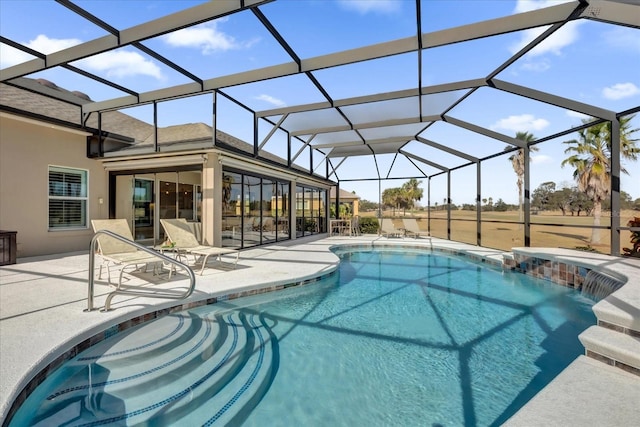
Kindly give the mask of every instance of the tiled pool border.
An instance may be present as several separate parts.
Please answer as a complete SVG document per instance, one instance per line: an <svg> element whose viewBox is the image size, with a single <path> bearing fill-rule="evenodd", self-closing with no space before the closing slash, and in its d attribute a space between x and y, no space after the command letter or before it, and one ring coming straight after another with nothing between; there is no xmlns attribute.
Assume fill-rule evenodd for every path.
<svg viewBox="0 0 640 427"><path fill-rule="evenodd" d="M589 268L575 264L576 263L555 261L548 258L520 254L515 253L511 256L505 256L504 262L505 269L513 270L538 278L545 279L557 284L579 290L581 290L587 275L591 270L598 271L602 271L597 268ZM639 338L640 338L640 332L632 329L612 324L598 319L598 325L619 332ZM625 281L618 279L623 284Z"/></svg>
<svg viewBox="0 0 640 427"><path fill-rule="evenodd" d="M602 269L595 266L590 268L568 261L562 261L552 260L553 256L548 256L514 253L504 255L504 268L509 270L516 271L538 278L548 280L559 285L581 290L587 275L592 270L603 273ZM640 377L640 369L629 365L617 359L585 347L585 355L608 365L616 367ZM597 318L597 326L636 338L640 338L640 331L614 324ZM626 283L627 279L613 278L623 284Z"/></svg>

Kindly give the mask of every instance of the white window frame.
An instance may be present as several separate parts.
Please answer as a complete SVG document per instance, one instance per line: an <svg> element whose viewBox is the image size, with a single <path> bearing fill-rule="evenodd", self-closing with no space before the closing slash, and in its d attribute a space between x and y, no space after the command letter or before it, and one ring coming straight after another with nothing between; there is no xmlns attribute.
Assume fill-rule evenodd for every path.
<svg viewBox="0 0 640 427"><path fill-rule="evenodd" d="M56 165L48 165L47 172L47 194L48 198L47 205L47 223L48 231L52 232L59 231L82 230L88 229L89 225L89 170L80 168ZM55 227L51 227L50 224L51 209L50 202L52 200L59 200L80 201L84 201L84 223L81 225L71 225ZM82 185L85 190L83 196L59 196L51 195L50 191L51 185L51 178L50 176L52 171L57 171L61 172L68 171L70 174L75 172L84 177Z"/></svg>

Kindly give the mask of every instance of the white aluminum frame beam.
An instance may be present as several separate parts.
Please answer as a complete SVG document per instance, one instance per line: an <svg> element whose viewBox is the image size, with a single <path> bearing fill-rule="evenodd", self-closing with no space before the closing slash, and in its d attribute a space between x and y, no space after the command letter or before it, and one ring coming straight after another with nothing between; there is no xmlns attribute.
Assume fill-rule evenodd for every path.
<svg viewBox="0 0 640 427"><path fill-rule="evenodd" d="M508 144L513 145L519 148L525 148L526 144L525 142L491 130L482 127L471 123L467 122L448 116L444 116L443 119L446 122L451 124L468 130Z"/></svg>
<svg viewBox="0 0 640 427"><path fill-rule="evenodd" d="M424 144L448 153L475 163L479 162L479 159L475 157L443 145L417 135L414 139Z"/></svg>
<svg viewBox="0 0 640 427"><path fill-rule="evenodd" d="M44 69L71 62L151 38L227 15L249 7L271 2L273 0L227 0L225 1L211 1L120 31L119 36L111 35L105 36L65 49L46 55L44 59L37 59L0 70L0 82L40 71Z"/></svg>
<svg viewBox="0 0 640 427"><path fill-rule="evenodd" d="M440 170L446 172L448 172L450 169L446 167L413 154L405 151L401 149L398 152L409 158L413 159Z"/></svg>
<svg viewBox="0 0 640 427"><path fill-rule="evenodd" d="M638 13L637 6L623 3L605 0L591 0L588 7L582 12L581 17L584 18L609 23L627 26L640 29L640 13Z"/></svg>

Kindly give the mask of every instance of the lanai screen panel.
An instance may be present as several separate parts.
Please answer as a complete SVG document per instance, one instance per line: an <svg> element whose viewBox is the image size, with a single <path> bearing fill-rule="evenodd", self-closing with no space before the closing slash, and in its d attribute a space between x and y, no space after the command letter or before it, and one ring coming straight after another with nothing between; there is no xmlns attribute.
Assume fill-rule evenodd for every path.
<svg viewBox="0 0 640 427"><path fill-rule="evenodd" d="M501 73L497 77L506 81L577 101L616 111L621 111L638 106L638 95L640 91L640 49L637 44L640 39L640 29L589 20L579 20L567 24L551 37L548 43L543 44L515 62L509 69ZM613 56L620 59L610 63Z"/></svg>
<svg viewBox="0 0 640 427"><path fill-rule="evenodd" d="M419 98L415 97L405 98L385 101L381 101L341 107L341 109L353 124L363 124L396 119L408 119L419 120L420 115Z"/></svg>
<svg viewBox="0 0 640 427"><path fill-rule="evenodd" d="M488 2L461 0L448 0L439 2L435 2L431 0L420 0L421 12L421 26L423 32L432 32L458 26L471 24L480 21L504 17L516 13L515 2L495 1ZM463 9L466 13L460 13Z"/></svg>
<svg viewBox="0 0 640 427"><path fill-rule="evenodd" d="M420 136L438 143L469 154L478 158L482 158L504 150L507 147L511 148L511 145L499 141L485 136L442 121L438 121L433 123L426 131L421 133Z"/></svg>
<svg viewBox="0 0 640 427"><path fill-rule="evenodd" d="M311 146L323 146L334 145L339 146L346 143L363 143L361 136L357 132L352 130L347 131L329 132L315 134L314 138L312 139ZM310 136L305 136L305 139L309 137Z"/></svg>
<svg viewBox="0 0 640 427"><path fill-rule="evenodd" d="M639 51L632 50L639 31L636 2L473 2L452 0L448 2L256 2L163 2L148 11L146 2L120 2L117 9L103 2L12 2L11 13L0 13L2 36L33 49L31 58L55 51L59 52L47 58L48 71L29 63L18 66L39 71L20 75L30 78L46 76L61 88L85 93L94 101L83 105L91 123L98 111L129 111L147 124L154 123L147 113L139 115L134 105L166 102L173 98L218 90L216 125L245 143L252 154L254 111L271 111L272 124L260 125L258 143L279 122L279 140L292 131L297 153L308 141L329 153L332 142L346 153L385 152L396 146L418 156L421 146L406 138L417 135L476 157L490 156L512 146L502 140L523 129L544 136L579 124L583 118L613 116L614 112L637 108ZM4 38L1 68L12 76L18 76L13 60ZM73 47L99 37L107 39L105 54L93 45L79 51ZM389 124L415 120L416 128L412 133ZM496 139L460 127L460 120L489 134L500 133ZM41 33L54 42L49 52L36 43ZM206 13L192 16L189 22L180 20L183 12L196 9ZM97 84L78 87L72 83L89 79L93 73ZM63 5L88 8L84 18ZM12 22L29 20L28 28L11 27ZM602 71L614 54L620 60ZM311 163L304 153L299 156L301 164ZM55 30L61 16L67 27ZM211 19L217 9L229 10ZM267 141L263 151L267 152L274 140ZM237 104L225 98L224 93L238 100ZM85 75L78 79L74 65ZM313 156L314 167L323 161ZM429 147L426 160L435 155ZM535 39L546 31L545 40Z"/></svg>
<svg viewBox="0 0 640 427"><path fill-rule="evenodd" d="M435 148L424 143L414 140L412 140L402 147L403 151L410 153L448 168L452 168L469 163L470 160L460 157L437 148Z"/></svg>
<svg viewBox="0 0 640 427"><path fill-rule="evenodd" d="M465 95L469 93L470 89L464 89L466 90L450 91L437 93L425 94L420 97L421 105L421 112L423 116L438 116L451 108L462 99Z"/></svg>
<svg viewBox="0 0 640 427"><path fill-rule="evenodd" d="M546 104L521 96L492 88L484 87L477 90L467 98L466 102L462 103L450 112L450 116L495 132L514 138L518 132L528 132L538 139L565 130L568 122L574 125L581 125L579 117L586 118L590 116L558 106Z"/></svg>
<svg viewBox="0 0 640 427"><path fill-rule="evenodd" d="M419 134L427 127L428 123L414 123L412 124L377 127L362 129L358 132L367 140L376 140L388 138L401 137L406 138L406 141Z"/></svg>
<svg viewBox="0 0 640 427"><path fill-rule="evenodd" d="M416 53L397 55L319 70L312 73L331 95L333 99L341 99L369 95L373 93L382 93L403 90L416 87L418 80L418 62Z"/></svg>
<svg viewBox="0 0 640 427"><path fill-rule="evenodd" d="M282 127L286 129L290 132L296 133L307 134L309 129L318 129L342 125L344 126L348 125L347 121L334 109L324 109L290 114L282 123Z"/></svg>
<svg viewBox="0 0 640 427"><path fill-rule="evenodd" d="M222 90L227 94L240 101L246 106L259 112L299 105L322 102L326 102L326 98L323 95L308 77L303 74L298 74L229 87ZM280 117L268 116L272 119L277 122Z"/></svg>
<svg viewBox="0 0 640 427"><path fill-rule="evenodd" d="M347 1L286 1L270 2L259 8L271 22L300 58L304 59L411 36L415 36L416 12L416 3L411 1L371 2Z"/></svg>
<svg viewBox="0 0 640 427"><path fill-rule="evenodd" d="M278 42L249 9L231 15L188 27L144 41L144 45L149 47L202 79L209 79L275 65L291 61L290 57Z"/></svg>

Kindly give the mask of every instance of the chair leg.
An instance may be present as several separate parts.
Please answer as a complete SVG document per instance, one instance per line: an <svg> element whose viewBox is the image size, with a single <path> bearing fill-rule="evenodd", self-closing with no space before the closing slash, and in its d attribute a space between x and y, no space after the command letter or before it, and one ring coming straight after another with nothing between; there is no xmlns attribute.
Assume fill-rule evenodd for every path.
<svg viewBox="0 0 640 427"><path fill-rule="evenodd" d="M204 256L202 263L202 266L199 275L202 275L205 268L207 262L210 255L211 254Z"/></svg>

